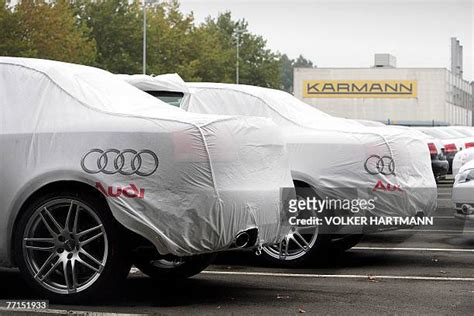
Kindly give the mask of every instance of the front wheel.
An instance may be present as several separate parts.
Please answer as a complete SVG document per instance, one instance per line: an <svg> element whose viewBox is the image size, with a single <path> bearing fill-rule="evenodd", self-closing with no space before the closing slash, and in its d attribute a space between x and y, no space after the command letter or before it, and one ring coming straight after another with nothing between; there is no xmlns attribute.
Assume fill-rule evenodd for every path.
<svg viewBox="0 0 474 316"><path fill-rule="evenodd" d="M146 275L154 279L161 280L172 280L188 278L198 274L210 265L215 258L215 254L206 254L204 255L199 255L187 257L182 257L168 256L164 258L154 259L137 257L134 263L137 268Z"/></svg>
<svg viewBox="0 0 474 316"><path fill-rule="evenodd" d="M17 265L29 285L41 295L46 297L53 301L64 303L74 303L92 300L96 297L102 297L104 293L109 293L128 273L131 265L127 259L125 248L121 241L119 224L115 221L109 211L107 203L98 195L65 191L50 194L37 198L27 206L19 221L14 233L14 253Z"/></svg>

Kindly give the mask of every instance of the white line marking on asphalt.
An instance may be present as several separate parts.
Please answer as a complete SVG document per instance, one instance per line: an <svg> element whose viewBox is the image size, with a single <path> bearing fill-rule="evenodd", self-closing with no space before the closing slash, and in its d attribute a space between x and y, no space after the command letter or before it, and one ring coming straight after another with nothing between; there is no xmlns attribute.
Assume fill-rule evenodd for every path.
<svg viewBox="0 0 474 316"><path fill-rule="evenodd" d="M29 310L25 309L17 309L15 310L10 308L0 307L0 312L5 312L12 315L27 315L31 313L33 315L41 314L66 315L71 315L73 316L78 315L82 316L86 315L95 316L138 316L149 315L147 314L140 314L107 312L87 311L64 310L60 309L44 309L40 310L34 309Z"/></svg>
<svg viewBox="0 0 474 316"><path fill-rule="evenodd" d="M350 249L359 250L375 250L380 251L378 250L385 251L412 251L433 252L461 252L474 253L474 249L458 248L419 248L399 247L354 247Z"/></svg>
<svg viewBox="0 0 474 316"><path fill-rule="evenodd" d="M397 231L402 232L427 232L446 233L467 234L474 234L474 231L468 230L433 230L425 229L427 230L422 229L416 230L418 229L402 229ZM395 231L392 232L396 232L396 229Z"/></svg>
<svg viewBox="0 0 474 316"><path fill-rule="evenodd" d="M463 281L474 282L474 278L460 277L451 277L417 276L404 276L382 275L342 275L320 274L307 274L285 273L256 272L244 272L222 271L216 271L209 270L201 272L204 274L215 275L227 275L250 276L258 276L281 277L309 278L330 278L353 279L363 279L384 280L384 279L391 280L412 280L435 281Z"/></svg>

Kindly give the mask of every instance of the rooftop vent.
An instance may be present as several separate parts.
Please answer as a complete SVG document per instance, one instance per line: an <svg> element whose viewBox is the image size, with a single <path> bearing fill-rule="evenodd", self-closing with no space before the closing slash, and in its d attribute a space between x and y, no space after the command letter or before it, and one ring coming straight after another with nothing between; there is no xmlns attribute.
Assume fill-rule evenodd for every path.
<svg viewBox="0 0 474 316"><path fill-rule="evenodd" d="M396 57L392 55L388 54L375 54L375 56L374 61L375 59L374 67L377 68L396 68Z"/></svg>

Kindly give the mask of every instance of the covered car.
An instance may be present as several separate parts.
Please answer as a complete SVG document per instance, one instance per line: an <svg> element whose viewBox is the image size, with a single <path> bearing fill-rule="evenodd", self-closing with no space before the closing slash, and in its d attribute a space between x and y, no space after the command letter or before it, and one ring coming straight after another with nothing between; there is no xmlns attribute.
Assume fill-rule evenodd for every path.
<svg viewBox="0 0 474 316"><path fill-rule="evenodd" d="M151 249L156 258L180 258L190 267L180 265L180 276L198 273L209 263L200 256L218 251L277 243L287 227L281 216L285 212L282 197L293 189L284 138L270 119L193 114L171 106L125 83L106 71L89 67L46 60L0 57L0 175L2 179L0 223L0 266L19 266L29 284L44 295L67 302L88 298L109 289L129 271L131 263L142 262L141 248Z"/></svg>
<svg viewBox="0 0 474 316"><path fill-rule="evenodd" d="M449 163L449 168L448 173L452 175L452 166L454 157L457 153L465 148L465 144L471 142L471 139L466 137L458 132L453 130L451 131L446 129L433 127L414 127L429 136L438 140L442 143L444 153Z"/></svg>
<svg viewBox="0 0 474 316"><path fill-rule="evenodd" d="M473 221L474 219L474 160L471 160L459 168L459 171L455 177L452 192L452 200L455 205L455 211L454 216L459 219Z"/></svg>
<svg viewBox="0 0 474 316"><path fill-rule="evenodd" d="M426 140L430 154L433 173L436 179L437 180L445 178L448 173L449 169L449 163L445 156L442 144L439 140L432 138L427 138Z"/></svg>
<svg viewBox="0 0 474 316"><path fill-rule="evenodd" d="M457 135L461 134L468 138L467 140L464 144L464 149L474 148L474 128L471 126L448 126L446 127L442 127L446 130L451 131L455 131Z"/></svg>
<svg viewBox="0 0 474 316"><path fill-rule="evenodd" d="M427 144L430 154L433 173L436 180L444 179L448 173L450 169L450 164L446 157L445 153L445 149L444 145L442 141L434 137L422 132L415 128L408 128L413 130L411 131L417 131L422 134L422 136ZM454 158L451 154L451 159L455 159ZM451 163L453 166L453 161Z"/></svg>
<svg viewBox="0 0 474 316"><path fill-rule="evenodd" d="M302 102L286 92L246 85L207 83L186 83L181 81L181 87L176 87L180 79L175 74L163 77L127 76L121 78L145 91L158 91L154 87L155 81L161 90L166 87L166 82L171 80L168 92L182 93L180 107L190 112L254 116L271 118L280 128L288 145L292 174L298 197L303 200L315 196L324 201L365 200L375 200L374 208L347 212L339 208L323 215L309 212L298 212L305 219L317 217L335 217L340 214L382 218L428 216L435 210L437 190L431 167L430 155L423 135L410 129L378 127L365 127L356 121L333 117ZM328 246L346 249L356 244L362 234L367 232L402 227L394 223L385 225L367 225L362 227L349 225L333 225L329 227L307 224L300 221L301 225L294 225L283 246L265 248L265 255L272 260L294 264L306 262Z"/></svg>
<svg viewBox="0 0 474 316"><path fill-rule="evenodd" d="M469 162L469 161L474 160L474 148L471 147L459 152L454 156L452 164L452 172L455 177L459 172L462 166Z"/></svg>
<svg viewBox="0 0 474 316"><path fill-rule="evenodd" d="M364 126L371 127L382 127L387 126L383 123L378 121L368 120L356 119L358 120L354 120Z"/></svg>
<svg viewBox="0 0 474 316"><path fill-rule="evenodd" d="M443 127L439 127L439 129L449 131L447 132L452 132L456 133L453 135L461 135L470 138L474 137L474 130L472 126L445 126ZM464 148L467 148L474 147L474 142L470 141L472 142L467 142L464 144Z"/></svg>

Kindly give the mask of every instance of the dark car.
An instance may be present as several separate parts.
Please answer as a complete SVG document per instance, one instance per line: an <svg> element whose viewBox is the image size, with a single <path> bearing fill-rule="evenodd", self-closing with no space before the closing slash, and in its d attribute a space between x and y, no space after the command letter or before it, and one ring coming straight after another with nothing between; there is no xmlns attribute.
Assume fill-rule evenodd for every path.
<svg viewBox="0 0 474 316"><path fill-rule="evenodd" d="M446 158L446 157L443 150L438 151L438 149L435 143L428 143L428 145L430 152L432 167L434 175L436 179L437 180L445 178L450 168L450 164Z"/></svg>

